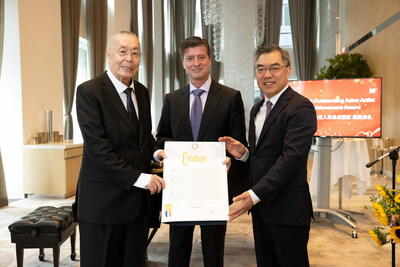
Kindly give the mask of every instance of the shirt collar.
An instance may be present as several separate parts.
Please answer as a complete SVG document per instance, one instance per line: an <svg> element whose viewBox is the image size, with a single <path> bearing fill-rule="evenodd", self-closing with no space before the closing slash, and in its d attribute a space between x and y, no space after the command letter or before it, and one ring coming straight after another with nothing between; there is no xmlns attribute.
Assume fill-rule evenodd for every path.
<svg viewBox="0 0 400 267"><path fill-rule="evenodd" d="M208 78L206 82L199 88L196 88L190 81L190 94L193 90L198 89L202 89L206 91L208 94L211 84L211 78L209 75Z"/></svg>
<svg viewBox="0 0 400 267"><path fill-rule="evenodd" d="M285 85L287 86L283 88L285 89L283 89L276 95L269 99L264 95L265 99L265 104L268 100L273 104L271 105L275 105L279 98L288 87L288 85Z"/></svg>
<svg viewBox="0 0 400 267"><path fill-rule="evenodd" d="M127 86L116 78L111 71L107 70L106 72L112 83L116 89L119 94L122 94L127 88ZM134 80L132 79L130 87L134 90L132 91L136 90L134 88Z"/></svg>

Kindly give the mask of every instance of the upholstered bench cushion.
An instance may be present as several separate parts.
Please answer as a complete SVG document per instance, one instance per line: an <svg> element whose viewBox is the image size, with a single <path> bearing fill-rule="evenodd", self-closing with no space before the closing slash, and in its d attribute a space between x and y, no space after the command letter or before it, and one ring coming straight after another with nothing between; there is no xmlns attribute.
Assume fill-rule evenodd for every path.
<svg viewBox="0 0 400 267"><path fill-rule="evenodd" d="M43 206L24 216L10 225L9 226L9 230L11 234L11 241L16 244L17 267L23 267L23 256L25 248L40 248L39 260L43 261L45 256L44 252L44 248L53 248L53 259L55 267L59 266L60 245L67 239L71 238L71 259L75 260L76 255L75 250L75 229L78 224L73 217L72 207L70 206L57 207L47 206Z"/></svg>
<svg viewBox="0 0 400 267"><path fill-rule="evenodd" d="M45 206L37 208L37 209L16 221L9 226L9 230L11 234L13 242L18 242L19 237L23 237L25 241L28 237L41 239L47 237L53 237L57 236L57 239L61 240L64 231L73 223L73 219L72 210L71 206L64 206L59 208L50 206Z"/></svg>

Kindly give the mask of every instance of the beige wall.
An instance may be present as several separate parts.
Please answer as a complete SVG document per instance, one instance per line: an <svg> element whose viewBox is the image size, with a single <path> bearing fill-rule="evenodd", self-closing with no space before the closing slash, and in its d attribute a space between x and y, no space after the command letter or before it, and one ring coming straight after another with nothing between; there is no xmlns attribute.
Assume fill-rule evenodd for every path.
<svg viewBox="0 0 400 267"><path fill-rule="evenodd" d="M382 116L382 121L383 125L382 132L382 137L388 137L392 139L391 146L400 145L400 62L400 51L399 47L400 39L400 19L393 24L354 49L349 53L360 53L367 61L375 77L382 77L382 86L383 94L382 103L383 107ZM344 43L347 48L349 46L392 16L400 10L400 1L396 0L383 0L379 1L373 0L354 0L350 1L345 1L345 11L344 38Z"/></svg>
<svg viewBox="0 0 400 267"><path fill-rule="evenodd" d="M64 116L63 111L63 83L62 60L62 47L60 1L56 0L6 0L5 41L0 92L1 100L6 99L7 103L12 107L0 108L1 114L0 119L10 129L0 134L3 160L6 176L7 189L9 198L23 198L22 183L22 144L26 144L36 133L46 131L46 110L53 110L54 130L63 133ZM129 29L130 17L130 0L109 0L109 4L114 7L112 16L109 17L110 26L108 29L110 33L124 29ZM80 30L80 35L86 37L84 7L82 11Z"/></svg>
<svg viewBox="0 0 400 267"><path fill-rule="evenodd" d="M48 0L37 0L33 1L19 0L20 51L21 55L21 74L23 129L23 142L26 143L29 135L34 136L39 132L46 131L46 110L53 110L53 115L54 125L53 130L63 132L63 85L62 62L61 24L60 11L60 1Z"/></svg>
<svg viewBox="0 0 400 267"><path fill-rule="evenodd" d="M19 0L19 18L21 66L22 105L23 121L23 143L25 144L29 141L29 137L36 136L38 132L46 132L46 110L53 110L54 130L63 133L64 116L63 111L63 87L62 54L61 19L60 10L60 1L48 0L37 0L33 1ZM111 4L114 9L108 17L109 24L108 31L109 35L121 30L129 30L130 18L130 0L118 0ZM83 7L82 11L80 30L80 35L85 37L86 33L84 22L85 17Z"/></svg>

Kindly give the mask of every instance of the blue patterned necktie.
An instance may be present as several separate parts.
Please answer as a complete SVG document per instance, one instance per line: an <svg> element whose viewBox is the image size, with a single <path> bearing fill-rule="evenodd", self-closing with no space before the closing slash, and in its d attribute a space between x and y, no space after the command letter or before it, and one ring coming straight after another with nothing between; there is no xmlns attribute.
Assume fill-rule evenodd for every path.
<svg viewBox="0 0 400 267"><path fill-rule="evenodd" d="M139 130L139 123L135 109L135 108L132 101L131 94L133 89L129 87L130 88L125 89L124 93L127 95L127 109L130 117L133 123L138 130Z"/></svg>
<svg viewBox="0 0 400 267"><path fill-rule="evenodd" d="M200 96L206 91L201 89L196 89L192 91L192 92L194 96L194 100L192 104L191 113L191 125L193 137L193 141L197 141L202 115L202 102Z"/></svg>

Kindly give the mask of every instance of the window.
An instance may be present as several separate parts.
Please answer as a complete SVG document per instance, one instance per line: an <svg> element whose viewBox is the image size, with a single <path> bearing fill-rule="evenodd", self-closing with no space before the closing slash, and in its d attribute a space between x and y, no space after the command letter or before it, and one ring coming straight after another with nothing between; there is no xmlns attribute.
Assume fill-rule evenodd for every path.
<svg viewBox="0 0 400 267"><path fill-rule="evenodd" d="M202 19L200 0L196 0L196 6L195 23L195 30L194 35L197 36L202 37L202 24L201 17Z"/></svg>
<svg viewBox="0 0 400 267"><path fill-rule="evenodd" d="M292 47L292 37L291 33L290 16L288 2L287 0L284 0L282 6L282 14L281 23L280 38L279 45L282 47Z"/></svg>
<svg viewBox="0 0 400 267"><path fill-rule="evenodd" d="M293 49L292 33L291 31L290 16L288 0L283 0L282 3L282 13L281 24L280 35L279 46L285 49L289 52L291 59L291 64L292 68L291 75L289 79L292 80L297 80L297 74L295 66L295 61Z"/></svg>
<svg viewBox="0 0 400 267"><path fill-rule="evenodd" d="M171 39L174 29L170 29L171 25L171 16L173 15L173 11L169 1L163 1L164 23L164 45L165 61L166 59L165 65L169 66L172 55L176 55L178 59L177 64L181 64L180 60L180 56L178 50L179 44L177 44L177 47L171 47L172 41ZM163 76L165 87L165 93L169 93L175 89L179 88L179 83L177 79L174 75L174 71L172 69L171 73L169 68L165 68L164 78ZM202 19L201 12L201 0L196 0L195 24L194 35L197 36L202 37L202 26L201 17ZM174 85L170 88L171 79L173 80ZM178 20L182 18L174 18ZM177 49L173 52L172 49Z"/></svg>
<svg viewBox="0 0 400 267"><path fill-rule="evenodd" d="M291 59L291 65L292 69L291 73L290 80L297 80L297 75L295 65L295 60L293 50L292 32L291 31L290 16L288 0L282 0L282 14L280 31L279 46L288 51L290 55ZM261 91L258 87L256 79L254 79L254 98L255 104L261 99L262 95Z"/></svg>
<svg viewBox="0 0 400 267"><path fill-rule="evenodd" d="M76 87L89 79L90 71L88 61L88 46L87 41L85 38L79 37L79 43L78 62L76 82L75 92L75 96L72 110L71 115L72 113L73 123L73 138L75 143L83 143L83 139L81 133L77 119L76 108Z"/></svg>

